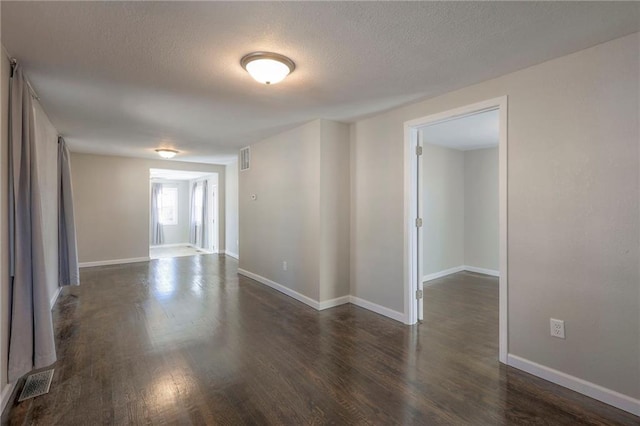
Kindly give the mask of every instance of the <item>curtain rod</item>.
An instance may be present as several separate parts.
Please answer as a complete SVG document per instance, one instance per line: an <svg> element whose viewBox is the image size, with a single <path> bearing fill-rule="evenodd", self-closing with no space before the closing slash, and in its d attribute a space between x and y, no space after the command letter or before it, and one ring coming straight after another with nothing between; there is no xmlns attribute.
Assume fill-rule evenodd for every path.
<svg viewBox="0 0 640 426"><path fill-rule="evenodd" d="M25 80L33 98L39 101L41 99L40 98L37 93L33 88L30 81L25 77ZM11 74L12 74L13 77L14 68L17 66L17 62L18 63L16 58L10 58L10 62L12 70Z"/></svg>

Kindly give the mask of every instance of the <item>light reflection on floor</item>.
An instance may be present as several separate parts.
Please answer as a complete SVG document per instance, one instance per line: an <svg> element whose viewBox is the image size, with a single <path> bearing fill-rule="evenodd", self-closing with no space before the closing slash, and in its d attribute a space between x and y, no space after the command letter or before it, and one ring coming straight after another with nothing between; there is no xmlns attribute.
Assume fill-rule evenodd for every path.
<svg viewBox="0 0 640 426"><path fill-rule="evenodd" d="M158 246L149 248L149 255L150 259L156 259L167 258L180 257L193 256L205 254L211 254L211 252L205 250L188 244L176 246Z"/></svg>
<svg viewBox="0 0 640 426"><path fill-rule="evenodd" d="M81 286L64 290L53 310L58 360L50 394L21 403L11 400L3 423L16 424L431 424L481 425L534 424L576 424L576 419L595 424L637 424L637 419L581 396L497 363L497 320L493 306L497 306L497 288L470 274L461 275L459 280L429 287L427 326L409 327L353 305L344 305L319 312L268 287L237 274L238 261L222 256L207 255L82 269Z"/></svg>
<svg viewBox="0 0 640 426"><path fill-rule="evenodd" d="M153 278L152 283L152 287L156 295L158 300L162 300L169 299L174 293L176 289L176 282L178 278L176 268L176 261L172 257L167 259L159 259L153 262L155 267L152 273Z"/></svg>

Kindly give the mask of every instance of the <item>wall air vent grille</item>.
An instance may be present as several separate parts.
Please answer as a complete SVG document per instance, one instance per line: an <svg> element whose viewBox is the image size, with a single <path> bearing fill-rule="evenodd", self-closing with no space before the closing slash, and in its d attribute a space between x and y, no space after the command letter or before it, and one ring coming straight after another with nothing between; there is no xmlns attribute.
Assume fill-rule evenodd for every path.
<svg viewBox="0 0 640 426"><path fill-rule="evenodd" d="M250 147L245 147L247 148L242 148L240 151L240 170L243 171L248 170L250 167Z"/></svg>

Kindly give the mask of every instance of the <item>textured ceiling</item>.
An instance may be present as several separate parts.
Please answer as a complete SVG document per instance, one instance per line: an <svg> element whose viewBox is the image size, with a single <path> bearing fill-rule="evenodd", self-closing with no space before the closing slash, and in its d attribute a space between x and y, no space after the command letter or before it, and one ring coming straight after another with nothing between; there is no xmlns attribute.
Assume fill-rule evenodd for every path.
<svg viewBox="0 0 640 426"><path fill-rule="evenodd" d="M492 110L463 117L427 126L421 129L422 133L422 141L425 143L464 151L498 146L499 140L499 110Z"/></svg>
<svg viewBox="0 0 640 426"><path fill-rule="evenodd" d="M21 61L55 127L64 134L73 151L153 157L155 147L166 146L183 151L175 160L227 162L238 148L318 117L348 122L373 113L475 83L638 31L639 3L553 2L443 2L54 2L2 2L2 45ZM295 60L297 70L279 85L265 86L254 82L238 64L243 54L258 50L277 51Z"/></svg>

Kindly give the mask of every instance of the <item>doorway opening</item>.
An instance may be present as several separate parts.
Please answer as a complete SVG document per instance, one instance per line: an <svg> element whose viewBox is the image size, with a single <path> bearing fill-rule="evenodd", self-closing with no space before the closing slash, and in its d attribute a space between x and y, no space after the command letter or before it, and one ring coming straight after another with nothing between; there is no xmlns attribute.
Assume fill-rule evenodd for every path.
<svg viewBox="0 0 640 426"><path fill-rule="evenodd" d="M150 169L150 218L149 257L153 259L178 257L217 253L219 245L218 226L219 205L218 198L218 173L164 169Z"/></svg>
<svg viewBox="0 0 640 426"><path fill-rule="evenodd" d="M444 276L464 278L468 287L473 282L493 283L498 275L498 359L506 364L508 349L507 320L507 100L506 96L405 122L405 312L407 325L422 322L425 317L425 282L440 278L436 284L442 287ZM482 200L482 185L496 198L497 205L493 205L490 199ZM496 179L490 173L497 173L497 189L487 185L487 180ZM472 232L469 236L465 235L465 222ZM427 308L437 309L430 298ZM452 230L452 235L442 235L445 229ZM434 320L428 311L426 321ZM468 172L465 166L465 159L470 164ZM489 171L491 163L498 170ZM472 206L465 211L465 201ZM427 177L431 187L425 185ZM456 168L462 173L454 174ZM469 253L465 259L465 248Z"/></svg>

